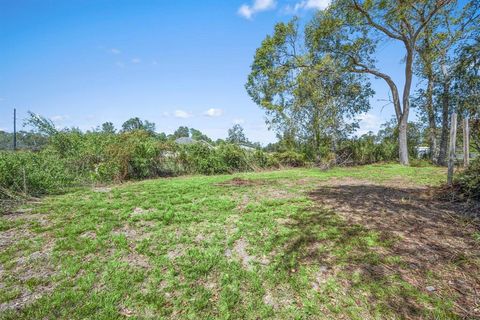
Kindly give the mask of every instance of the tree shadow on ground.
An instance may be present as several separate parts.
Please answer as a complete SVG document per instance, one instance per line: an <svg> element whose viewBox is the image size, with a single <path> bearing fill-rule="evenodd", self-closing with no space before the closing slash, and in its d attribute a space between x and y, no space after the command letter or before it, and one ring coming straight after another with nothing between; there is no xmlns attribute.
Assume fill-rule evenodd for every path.
<svg viewBox="0 0 480 320"><path fill-rule="evenodd" d="M480 317L480 247L471 235L479 228L458 216L459 209L454 204L436 200L424 189L368 184L351 184L347 182L319 188L309 194L316 204L311 209L298 215L291 227L295 230L294 236L284 245L282 256L284 266L291 268L292 261L302 265L316 264L327 267L332 273L336 270L352 275L346 285L348 291L360 288L369 292L371 303L383 305L404 318L425 316L425 307L418 297L432 297L429 303L449 297L454 299L453 315L461 317ZM390 286L390 290L384 290L385 286Z"/></svg>

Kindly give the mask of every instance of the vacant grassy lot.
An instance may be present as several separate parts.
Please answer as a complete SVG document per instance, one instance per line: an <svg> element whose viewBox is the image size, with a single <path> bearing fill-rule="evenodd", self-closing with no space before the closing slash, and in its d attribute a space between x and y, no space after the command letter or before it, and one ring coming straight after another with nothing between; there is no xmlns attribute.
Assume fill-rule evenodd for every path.
<svg viewBox="0 0 480 320"><path fill-rule="evenodd" d="M50 197L2 216L0 222L0 319L87 319L144 318L205 319L221 318L240 319L327 319L432 318L443 319L480 317L480 234L470 222L457 218L455 205L432 199L428 186L439 184L446 177L443 169L429 167L407 168L396 165L375 165L326 171L304 169L234 175L185 177L145 181L106 188L85 189L61 196Z"/></svg>

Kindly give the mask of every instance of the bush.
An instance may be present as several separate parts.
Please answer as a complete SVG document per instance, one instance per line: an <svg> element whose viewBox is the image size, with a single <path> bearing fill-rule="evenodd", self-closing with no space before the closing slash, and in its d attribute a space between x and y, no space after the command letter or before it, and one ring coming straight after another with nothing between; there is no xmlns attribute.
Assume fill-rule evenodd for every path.
<svg viewBox="0 0 480 320"><path fill-rule="evenodd" d="M179 157L181 163L188 173L196 173L207 174L224 173L228 171L227 167L215 150L215 149L208 145L204 143L193 143L195 144L186 145L182 146L181 151Z"/></svg>
<svg viewBox="0 0 480 320"><path fill-rule="evenodd" d="M460 190L460 192L468 198L478 200L480 201L480 157L471 162L468 168L460 174L456 180L456 183Z"/></svg>
<svg viewBox="0 0 480 320"><path fill-rule="evenodd" d="M229 144L225 143L220 145L216 151L221 160L223 165L229 173L240 171L245 171L250 169L247 161L246 152L237 145L235 144Z"/></svg>
<svg viewBox="0 0 480 320"><path fill-rule="evenodd" d="M373 136L365 135L357 139L346 140L341 143L338 151L338 155L337 163L358 165L367 164L384 161L393 161L398 159L398 149L395 143L388 140L385 140L380 143L376 143Z"/></svg>
<svg viewBox="0 0 480 320"><path fill-rule="evenodd" d="M274 167L278 167L278 163L275 165L271 166L270 163L269 159L270 159L269 155L261 150L256 150L248 154L249 158L249 162L250 162L253 169L259 169L259 168L263 169L269 167L269 166Z"/></svg>
<svg viewBox="0 0 480 320"><path fill-rule="evenodd" d="M278 162L278 163L284 166L297 167L303 166L306 162L305 157L303 154L295 152L296 151L286 151L284 152L276 153L275 152L274 157Z"/></svg>
<svg viewBox="0 0 480 320"><path fill-rule="evenodd" d="M0 152L0 187L14 193L37 196L52 193L62 192L65 188L73 185L76 179L74 173L69 170L65 161L56 154L52 152L44 151L36 153L28 151L20 152Z"/></svg>

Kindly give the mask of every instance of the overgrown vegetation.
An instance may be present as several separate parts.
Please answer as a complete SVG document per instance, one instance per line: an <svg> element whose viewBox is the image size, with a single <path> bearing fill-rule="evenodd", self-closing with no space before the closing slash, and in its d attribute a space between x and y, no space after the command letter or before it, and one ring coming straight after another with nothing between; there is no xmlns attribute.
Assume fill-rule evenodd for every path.
<svg viewBox="0 0 480 320"><path fill-rule="evenodd" d="M480 201L480 158L478 158L473 161L465 171L461 172L459 176L456 181L461 193L468 199Z"/></svg>

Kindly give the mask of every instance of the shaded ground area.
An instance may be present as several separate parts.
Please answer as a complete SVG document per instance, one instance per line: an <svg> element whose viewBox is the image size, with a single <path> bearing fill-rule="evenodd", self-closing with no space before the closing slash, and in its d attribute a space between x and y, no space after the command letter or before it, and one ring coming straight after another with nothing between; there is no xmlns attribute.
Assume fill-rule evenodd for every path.
<svg viewBox="0 0 480 320"><path fill-rule="evenodd" d="M356 224L364 226L371 230L380 231L382 238L399 237L383 254L401 257L402 263L393 267L382 264L373 267L369 265L360 266L361 272L373 278L394 273L414 286L435 294L455 297L455 307L460 316L480 318L480 245L472 236L479 228L475 221L464 219L457 214L464 208L452 203L436 200L428 188L408 185L399 180L381 184L364 180L346 179L334 179L309 194L321 206L326 206L340 215L350 224ZM396 301L397 306L412 308L409 301Z"/></svg>

